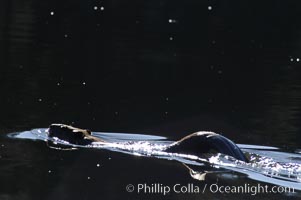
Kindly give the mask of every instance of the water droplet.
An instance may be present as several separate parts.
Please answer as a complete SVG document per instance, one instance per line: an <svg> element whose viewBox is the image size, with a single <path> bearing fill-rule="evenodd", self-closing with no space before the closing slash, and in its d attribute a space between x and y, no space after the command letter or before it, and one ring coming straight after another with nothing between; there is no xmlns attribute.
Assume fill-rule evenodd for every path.
<svg viewBox="0 0 301 200"><path fill-rule="evenodd" d="M100 164L95 165L98 167L100 167Z"/></svg>
<svg viewBox="0 0 301 200"><path fill-rule="evenodd" d="M296 61L299 62L301 60L298 58L296 58Z"/></svg>
<svg viewBox="0 0 301 200"><path fill-rule="evenodd" d="M168 22L171 23L176 23L178 21L174 19L169 19Z"/></svg>
<svg viewBox="0 0 301 200"><path fill-rule="evenodd" d="M95 5L93 9L95 10L98 10L98 7L96 6Z"/></svg>
<svg viewBox="0 0 301 200"><path fill-rule="evenodd" d="M50 15L52 15L53 17L54 14L53 10L52 12L51 10Z"/></svg>
<svg viewBox="0 0 301 200"><path fill-rule="evenodd" d="M84 85L86 85L86 82L81 83Z"/></svg>
<svg viewBox="0 0 301 200"><path fill-rule="evenodd" d="M212 6L208 6L208 10L212 10Z"/></svg>
<svg viewBox="0 0 301 200"><path fill-rule="evenodd" d="M101 10L103 11L104 9L103 5L100 9Z"/></svg>

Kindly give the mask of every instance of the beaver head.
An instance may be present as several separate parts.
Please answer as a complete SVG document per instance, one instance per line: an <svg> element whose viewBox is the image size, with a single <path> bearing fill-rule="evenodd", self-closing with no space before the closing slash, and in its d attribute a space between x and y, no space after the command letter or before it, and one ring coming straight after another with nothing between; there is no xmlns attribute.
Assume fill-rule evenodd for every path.
<svg viewBox="0 0 301 200"><path fill-rule="evenodd" d="M81 145L85 145L90 144L93 142L100 142L101 140L91 135L91 131L89 130L81 129L66 125L62 124L51 124L49 127L48 132L48 136L53 138L57 138L61 140L66 141L72 144Z"/></svg>

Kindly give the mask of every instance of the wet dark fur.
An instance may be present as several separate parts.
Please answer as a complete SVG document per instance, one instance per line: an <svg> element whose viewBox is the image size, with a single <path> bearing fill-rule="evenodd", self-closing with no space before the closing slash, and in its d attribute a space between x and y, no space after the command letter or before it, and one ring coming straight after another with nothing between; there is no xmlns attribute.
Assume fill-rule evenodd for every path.
<svg viewBox="0 0 301 200"><path fill-rule="evenodd" d="M248 160L238 146L233 142L227 138L221 135L211 132L198 132L187 136L176 142L171 145L166 151L171 152L182 153L194 155L200 155L206 153L221 153L227 155L229 155L239 160L246 162L248 162Z"/></svg>
<svg viewBox="0 0 301 200"><path fill-rule="evenodd" d="M48 136L54 138L58 138L58 139L66 141L72 144L81 145L87 145L92 143L93 142L105 142L99 138L92 136L90 130L76 128L74 127L62 124L51 124L49 127L48 132Z"/></svg>

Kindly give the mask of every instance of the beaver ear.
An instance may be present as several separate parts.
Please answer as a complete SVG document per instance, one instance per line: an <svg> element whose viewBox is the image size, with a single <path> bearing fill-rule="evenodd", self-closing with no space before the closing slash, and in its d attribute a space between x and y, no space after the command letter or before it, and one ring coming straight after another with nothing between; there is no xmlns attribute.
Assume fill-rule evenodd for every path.
<svg viewBox="0 0 301 200"><path fill-rule="evenodd" d="M91 131L88 129L86 129L87 133L90 135L91 135Z"/></svg>

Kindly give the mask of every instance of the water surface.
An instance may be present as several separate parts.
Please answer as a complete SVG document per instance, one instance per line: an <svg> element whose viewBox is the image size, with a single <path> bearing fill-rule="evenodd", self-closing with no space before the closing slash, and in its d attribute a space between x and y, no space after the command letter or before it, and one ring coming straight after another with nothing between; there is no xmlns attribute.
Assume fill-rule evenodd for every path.
<svg viewBox="0 0 301 200"><path fill-rule="evenodd" d="M289 188L292 191L285 194L299 196L301 189L301 157L300 152L293 153L280 151L281 149L274 147L255 145L250 145L240 144L238 145L249 158L251 163L247 163L237 160L233 157L221 154L215 154L207 156L198 156L191 154L182 154L165 152L165 147L173 142L164 137L139 134L111 133L92 132L92 135L105 140L106 144L95 142L88 145L77 145L55 138L48 137L48 129L32 129L34 130L9 134L9 138L22 139L39 140L47 142L48 146L62 151L71 150L75 150L81 148L86 148L102 150L116 151L122 153L130 154L134 156L154 157L159 159L174 160L180 162L187 168L192 178L203 182L206 181L206 175L209 174L224 177L230 172L243 175L246 182L250 182L251 180L255 180L259 183L266 183ZM194 171L193 167L198 167L198 171ZM101 165L97 163L97 168Z"/></svg>

